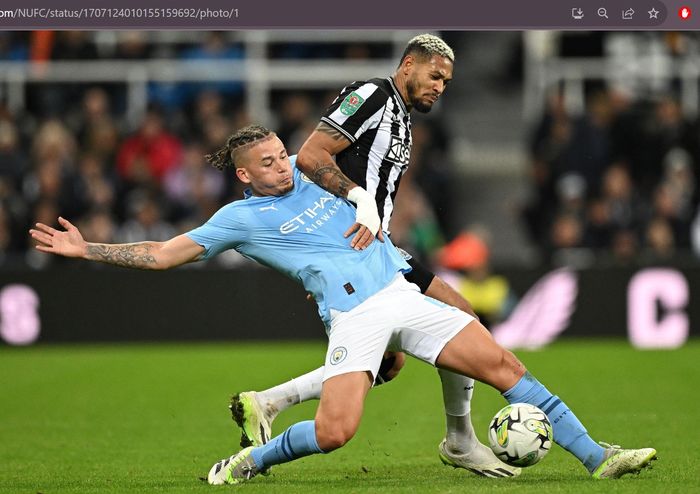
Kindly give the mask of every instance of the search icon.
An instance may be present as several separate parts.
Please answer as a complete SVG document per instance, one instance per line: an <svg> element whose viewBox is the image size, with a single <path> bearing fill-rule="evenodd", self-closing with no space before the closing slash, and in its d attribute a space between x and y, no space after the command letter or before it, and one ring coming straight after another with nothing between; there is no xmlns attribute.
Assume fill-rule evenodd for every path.
<svg viewBox="0 0 700 494"><path fill-rule="evenodd" d="M597 13L599 16L600 17L606 17L604 18L609 19L608 17L606 8L604 8L602 7L598 9Z"/></svg>

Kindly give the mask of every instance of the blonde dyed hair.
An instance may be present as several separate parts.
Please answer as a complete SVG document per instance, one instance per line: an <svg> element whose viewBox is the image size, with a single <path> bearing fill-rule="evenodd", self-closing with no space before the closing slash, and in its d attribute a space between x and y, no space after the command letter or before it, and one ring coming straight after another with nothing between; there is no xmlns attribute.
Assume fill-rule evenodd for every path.
<svg viewBox="0 0 700 494"><path fill-rule="evenodd" d="M417 55L426 58L436 55L447 58L454 63L455 58L453 49L443 40L439 37L431 34L425 33L416 36L409 41L401 58L400 65L407 55Z"/></svg>

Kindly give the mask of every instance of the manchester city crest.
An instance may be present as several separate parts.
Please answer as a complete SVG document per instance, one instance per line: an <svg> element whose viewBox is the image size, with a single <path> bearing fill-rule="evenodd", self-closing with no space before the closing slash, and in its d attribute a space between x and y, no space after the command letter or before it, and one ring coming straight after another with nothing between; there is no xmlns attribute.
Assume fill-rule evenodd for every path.
<svg viewBox="0 0 700 494"><path fill-rule="evenodd" d="M336 347L330 354L330 365L336 365L344 361L347 356L347 349L344 347Z"/></svg>

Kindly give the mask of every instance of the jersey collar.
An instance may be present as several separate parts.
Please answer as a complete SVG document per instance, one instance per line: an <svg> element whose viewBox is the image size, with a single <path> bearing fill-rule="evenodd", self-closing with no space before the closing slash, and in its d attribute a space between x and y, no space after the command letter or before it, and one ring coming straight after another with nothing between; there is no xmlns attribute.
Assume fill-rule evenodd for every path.
<svg viewBox="0 0 700 494"><path fill-rule="evenodd" d="M404 114L408 114L409 113L407 109L404 101L403 98L395 84L393 77L389 76L388 79L393 90L396 96L396 98L399 102L399 104Z"/></svg>

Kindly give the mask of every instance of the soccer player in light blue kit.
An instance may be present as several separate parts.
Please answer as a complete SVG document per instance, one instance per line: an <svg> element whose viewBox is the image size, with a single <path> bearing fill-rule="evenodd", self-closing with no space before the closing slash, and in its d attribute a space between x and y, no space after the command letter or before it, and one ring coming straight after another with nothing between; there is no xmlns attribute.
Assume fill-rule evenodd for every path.
<svg viewBox="0 0 700 494"><path fill-rule="evenodd" d="M141 242L129 244L99 244L86 242L75 225L60 217L61 231L40 223L30 231L40 251L139 269L165 269L210 257L231 248L302 283L315 298L329 338L321 397L315 419L296 423L261 447L249 447L211 467L208 477L209 484L235 484L247 481L270 467L316 453L327 453L347 444L359 427L365 397L372 384L386 349L405 352L431 364L477 379L498 389L510 403L526 402L544 409L553 425L554 441L578 458L594 478L614 478L643 469L657 454L653 448L628 450L596 444L566 404L540 384L514 355L497 344L476 318L421 294L417 286L406 281L402 274L410 268L389 240L376 241L364 250L351 248L348 237L358 229L352 204L319 188L296 169L277 136L261 126L250 126L239 131L227 141L227 164L235 167L238 178L250 186L246 199L224 206L203 226L164 242Z"/></svg>

